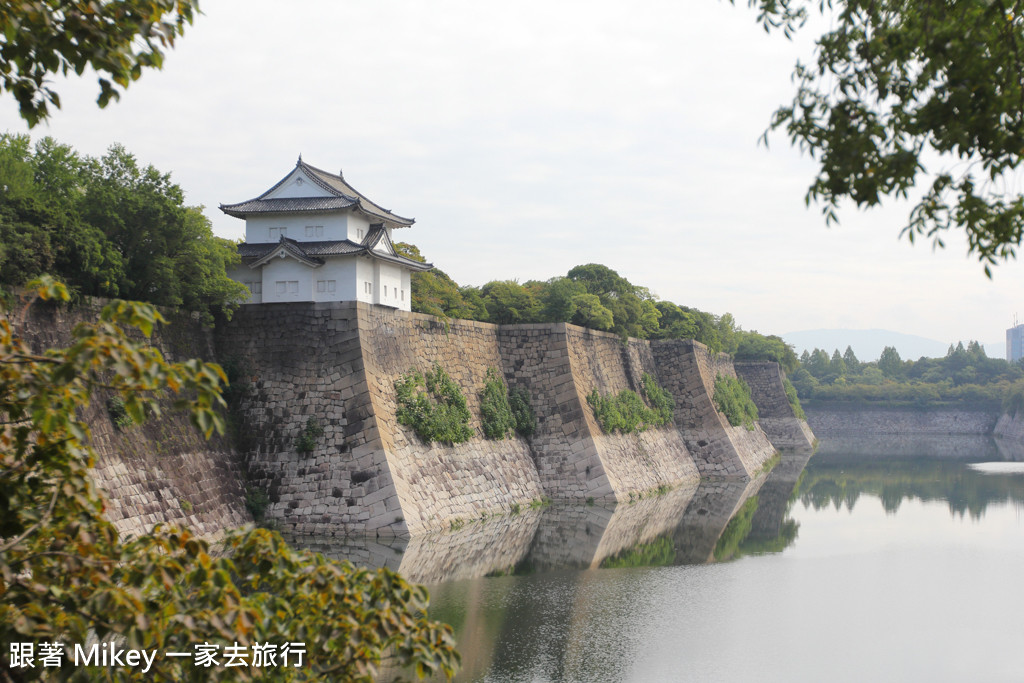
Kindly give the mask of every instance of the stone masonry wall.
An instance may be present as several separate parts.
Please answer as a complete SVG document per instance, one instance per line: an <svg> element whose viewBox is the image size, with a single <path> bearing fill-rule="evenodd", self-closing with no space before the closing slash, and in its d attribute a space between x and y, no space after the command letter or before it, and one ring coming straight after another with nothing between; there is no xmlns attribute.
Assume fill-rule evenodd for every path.
<svg viewBox="0 0 1024 683"><path fill-rule="evenodd" d="M533 324L499 327L498 339L506 380L511 387L527 389L538 421L537 430L530 440L534 460L546 494L555 499L613 499L616 495L601 458L579 394L569 354L567 324Z"/></svg>
<svg viewBox="0 0 1024 683"><path fill-rule="evenodd" d="M662 340L650 343L653 356L659 370L662 386L671 392L676 402L676 423L702 477L752 477L775 454L776 450L760 427L749 430L742 426L733 426L718 412L713 403L714 383L717 375L737 376L731 358L724 354L712 354L704 344L691 340Z"/></svg>
<svg viewBox="0 0 1024 683"><path fill-rule="evenodd" d="M484 438L480 418L480 397L488 367L503 371L496 325L456 319L442 324L433 316L405 313L391 309L359 305L359 331L370 395L381 443L389 463L404 516L410 531L447 527L455 520L468 520L495 513L501 513L543 497L544 493L527 441L517 437L497 441ZM455 445L422 443L411 429L397 424L394 382L411 370L428 371L435 363L441 366L463 390L471 413L474 436L467 442Z"/></svg>
<svg viewBox="0 0 1024 683"><path fill-rule="evenodd" d="M633 339L625 346L616 335L568 325L566 337L576 394L583 407L583 416L601 462L619 502L630 499L633 492L698 481L699 472L674 424L634 434L604 434L585 398L595 389L604 397L628 389L642 395L641 377L646 372L658 380L658 371L648 342Z"/></svg>
<svg viewBox="0 0 1024 683"><path fill-rule="evenodd" d="M735 371L750 387L753 400L758 409L760 425L771 442L778 449L804 448L813 445L814 437L806 421L797 418L784 389L784 373L777 362L734 362Z"/></svg>
<svg viewBox="0 0 1024 683"><path fill-rule="evenodd" d="M923 410L892 408L830 408L826 406L804 406L809 424L818 436L827 436L854 432L888 434L992 434L999 416L998 411L975 411L944 408L931 410Z"/></svg>
<svg viewBox="0 0 1024 683"><path fill-rule="evenodd" d="M114 426L105 406L106 395L96 394L85 415L98 458L93 473L97 484L109 499L107 515L121 534L131 537L149 532L156 523L185 524L207 539L215 539L227 530L253 522L244 505L242 466L238 457L224 439L205 440L184 415L174 413L167 405L162 418L120 430ZM96 321L103 303L88 301L72 309L46 304L33 305L23 326L16 322L17 331L36 351L69 346L72 342L72 330L77 323ZM176 315L164 311L172 324L157 328L149 342L161 350L167 360L180 361L194 357L212 360L213 352L210 330L186 315Z"/></svg>

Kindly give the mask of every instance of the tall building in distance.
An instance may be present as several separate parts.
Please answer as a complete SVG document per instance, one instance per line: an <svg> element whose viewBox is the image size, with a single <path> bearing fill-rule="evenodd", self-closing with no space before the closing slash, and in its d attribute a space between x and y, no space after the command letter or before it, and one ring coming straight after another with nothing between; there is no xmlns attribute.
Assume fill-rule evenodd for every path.
<svg viewBox="0 0 1024 683"><path fill-rule="evenodd" d="M1017 324L1016 317L1014 320L1014 326L1006 330L1006 357L1008 361L1012 363L1017 361L1024 357L1024 324Z"/></svg>

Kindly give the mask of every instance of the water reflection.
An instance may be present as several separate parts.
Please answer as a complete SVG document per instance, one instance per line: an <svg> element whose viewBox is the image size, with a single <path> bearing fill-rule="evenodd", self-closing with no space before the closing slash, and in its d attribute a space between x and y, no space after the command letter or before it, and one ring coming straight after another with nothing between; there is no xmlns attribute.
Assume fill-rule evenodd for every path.
<svg viewBox="0 0 1024 683"><path fill-rule="evenodd" d="M973 471L968 463L1024 462L1022 446L978 438L866 439L829 440L816 452L787 453L769 474L750 482L710 481L616 507L556 506L472 524L456 531L389 543L341 543L334 539L299 539L299 543L357 563L390 567L431 588L431 617L453 625L464 665L459 681L820 680L822 670L838 680L965 680L967 663L976 680L1006 680L1007 657L969 657L971 638L995 639L1007 650L1024 635L1012 615L1024 612L1024 593L1010 589L1024 555L1022 516L1006 506L1024 504L1024 476ZM802 657L778 657L778 642L803 642ZM974 615L988 604L1001 605L999 614ZM848 670L827 669L842 660ZM850 660L850 651L871 654ZM987 623L1000 621L995 636ZM928 601L942 594L935 608Z"/></svg>
<svg viewBox="0 0 1024 683"><path fill-rule="evenodd" d="M989 505L1003 502L1024 503L1024 488L1020 478L1012 473L990 473L966 466L971 463L1024 461L1024 449L1021 444L978 437L935 437L916 441L896 441L890 449L879 445L868 439L831 439L823 444L804 474L800 496L803 503L819 509L829 506L853 510L859 498L865 495L879 498L886 512L895 515L904 501L911 500L947 502L951 514L980 519Z"/></svg>

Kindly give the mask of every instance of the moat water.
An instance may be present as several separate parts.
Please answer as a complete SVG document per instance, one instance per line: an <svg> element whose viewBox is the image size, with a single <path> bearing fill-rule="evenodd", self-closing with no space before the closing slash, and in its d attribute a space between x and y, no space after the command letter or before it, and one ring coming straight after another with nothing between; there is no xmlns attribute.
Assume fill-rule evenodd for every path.
<svg viewBox="0 0 1024 683"><path fill-rule="evenodd" d="M464 662L458 681L524 682L529 681L1024 681L1024 451L1024 447L981 438L953 437L904 439L860 436L824 440L816 454L790 452L769 475L751 483L706 482L614 508L554 506L468 524L460 530L389 544L305 543L332 556L398 570L411 580L428 584L432 597L430 616L453 625Z"/></svg>

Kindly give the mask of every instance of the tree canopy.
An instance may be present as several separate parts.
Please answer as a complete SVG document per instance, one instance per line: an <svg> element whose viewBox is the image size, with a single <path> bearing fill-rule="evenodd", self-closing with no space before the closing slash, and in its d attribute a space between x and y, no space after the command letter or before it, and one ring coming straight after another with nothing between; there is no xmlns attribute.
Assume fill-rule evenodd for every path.
<svg viewBox="0 0 1024 683"><path fill-rule="evenodd" d="M33 146L27 135L1 135L0 140L0 286L18 287L29 279L48 273L62 279L76 294L125 298L200 312L209 319L213 311L229 312L245 294L245 287L227 277L226 267L239 261L234 243L213 235L212 226L199 207L185 206L183 190L167 175L150 166L141 166L133 155L119 145L113 145L102 158L83 157L70 147L44 137Z"/></svg>
<svg viewBox="0 0 1024 683"><path fill-rule="evenodd" d="M965 231L970 253L978 257L990 277L991 266L1014 256L1024 234L1024 196L1016 179L1024 143L1024 3L1020 0L768 0L750 0L766 30L792 35L814 11L827 15L831 27L817 39L815 63L795 65L797 91L791 103L776 110L770 128L785 130L792 142L810 153L820 166L805 199L822 202L827 223L837 222L836 208L847 198L859 207L873 207L889 197L910 198L912 189L921 184L924 194L916 202L901 233L912 241L923 236L944 247L944 237L951 228Z"/></svg>
<svg viewBox="0 0 1024 683"><path fill-rule="evenodd" d="M52 75L83 74L87 67L97 72L100 91L96 102L103 108L133 81L139 78L144 68L161 68L166 48L172 47L198 12L198 0L38 0L34 2L8 2L0 5L0 90L12 94L18 102L20 114L31 127L49 118L51 106L60 109L60 96L50 85Z"/></svg>

